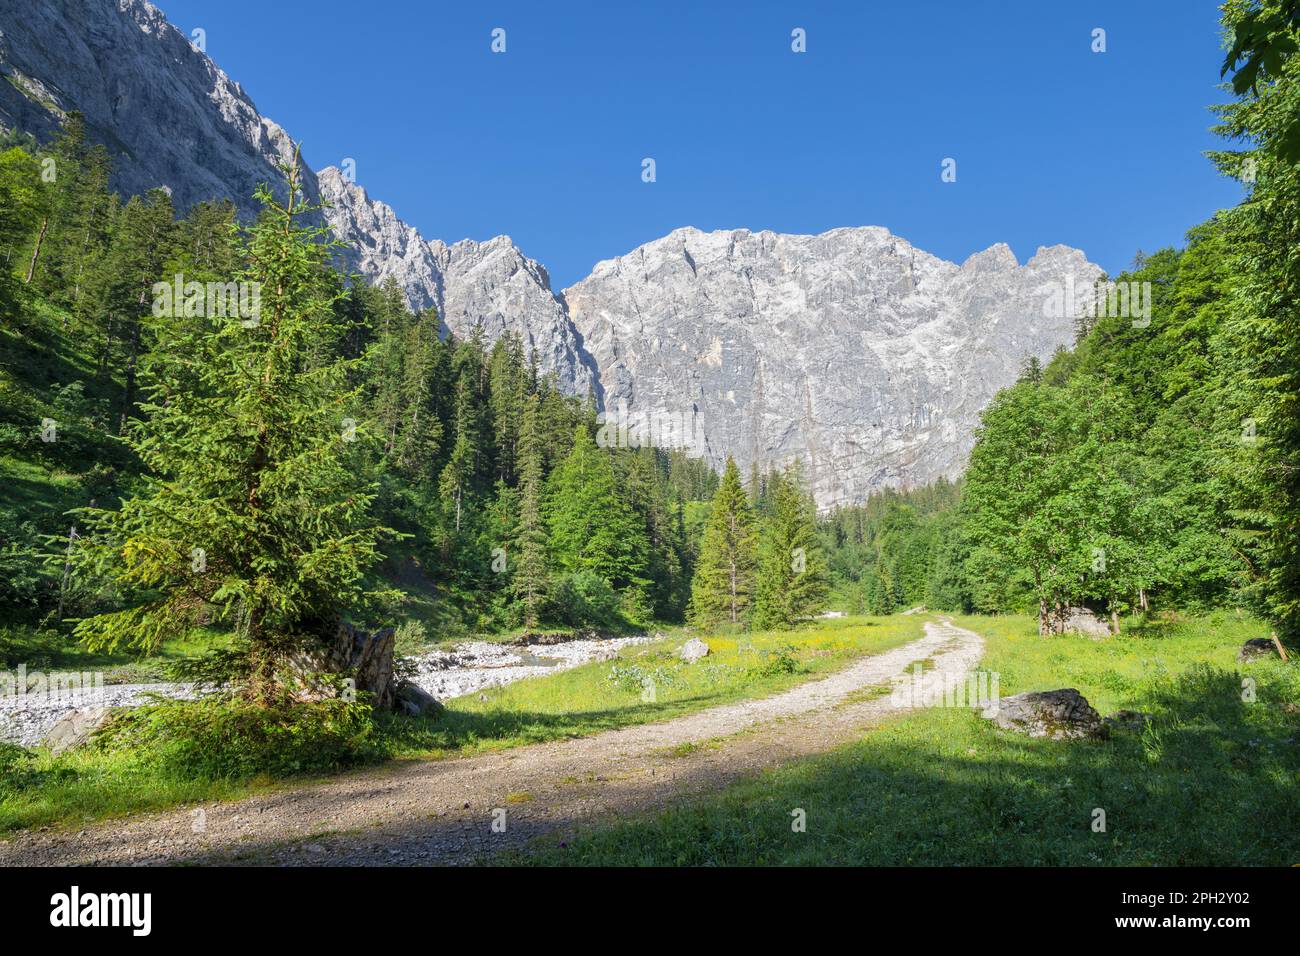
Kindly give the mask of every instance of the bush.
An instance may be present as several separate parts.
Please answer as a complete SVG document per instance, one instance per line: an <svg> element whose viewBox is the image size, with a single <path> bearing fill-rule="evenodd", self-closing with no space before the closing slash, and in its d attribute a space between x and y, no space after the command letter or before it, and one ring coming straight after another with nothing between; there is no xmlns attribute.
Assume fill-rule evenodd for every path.
<svg viewBox="0 0 1300 956"><path fill-rule="evenodd" d="M791 645L784 645L768 654L765 660L756 670L760 677L769 677L787 675L798 673L801 669L795 654L795 647Z"/></svg>
<svg viewBox="0 0 1300 956"><path fill-rule="evenodd" d="M266 707L242 701L211 697L190 701L170 701L123 711L98 734L94 745L105 751L131 751L166 770L194 779L243 779L262 774L275 776L332 771L384 758L385 753L376 733L370 704L332 700L308 704L283 704Z"/></svg>
<svg viewBox="0 0 1300 956"><path fill-rule="evenodd" d="M604 579L588 572L575 572L560 579L553 593L553 613L557 619L572 627L621 628L624 623L620 610L619 597Z"/></svg>
<svg viewBox="0 0 1300 956"><path fill-rule="evenodd" d="M621 690L628 693L642 693L649 687L667 687L675 683L677 675L674 670L661 666L649 668L636 664L628 665L614 664L609 673L607 679Z"/></svg>

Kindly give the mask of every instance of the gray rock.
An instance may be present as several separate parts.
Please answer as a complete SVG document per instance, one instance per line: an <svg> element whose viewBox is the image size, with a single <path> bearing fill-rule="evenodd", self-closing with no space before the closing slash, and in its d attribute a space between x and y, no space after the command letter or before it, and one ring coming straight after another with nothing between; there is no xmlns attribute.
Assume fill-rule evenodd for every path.
<svg viewBox="0 0 1300 956"><path fill-rule="evenodd" d="M1001 698L983 712L982 716L993 721L997 726L1033 737L1045 737L1057 739L1101 738L1107 736L1107 728L1096 711L1077 689L1060 689L1051 691L1031 692Z"/></svg>
<svg viewBox="0 0 1300 956"><path fill-rule="evenodd" d="M703 641L697 638L692 638L685 643L681 648L679 652L680 659L688 663L692 663L708 655L710 652L709 646Z"/></svg>
<svg viewBox="0 0 1300 956"><path fill-rule="evenodd" d="M369 694L376 710L393 710L396 704L394 670L395 629L390 627L373 632L365 631L344 620L338 624L331 641L299 653L289 663L300 684L295 696L302 700L316 700L338 696L338 688L332 679L339 676L353 679L355 691Z"/></svg>
<svg viewBox="0 0 1300 956"><path fill-rule="evenodd" d="M1245 662L1265 658L1272 658L1277 656L1276 647L1271 639L1263 638L1254 638L1246 641L1241 648L1237 657L1238 662Z"/></svg>
<svg viewBox="0 0 1300 956"><path fill-rule="evenodd" d="M403 681L397 686L396 693L397 709L411 716L439 716L444 712L445 708L434 696L416 684L410 681Z"/></svg>
<svg viewBox="0 0 1300 956"><path fill-rule="evenodd" d="M634 435L642 427L661 445L671 433L719 467L731 453L743 472L800 459L821 508L861 500L877 489L957 477L965 464L980 412L998 390L1016 381L1026 357L1046 361L1057 348L1074 340L1074 319L1045 315L1049 290L1069 283L1087 289L1101 273L1080 251L1061 246L1042 249L1022 266L1006 245L996 245L958 265L926 253L880 227L858 227L811 235L681 229L597 266L589 277L563 291L570 315L599 370L606 419L624 414Z"/></svg>
<svg viewBox="0 0 1300 956"><path fill-rule="evenodd" d="M86 744L96 732L103 728L114 713L114 709L105 707L89 707L71 711L58 720L47 732L43 742L53 753L59 754Z"/></svg>
<svg viewBox="0 0 1300 956"><path fill-rule="evenodd" d="M1110 626L1106 621L1086 608L1078 607L1067 608L1061 623L1062 631L1066 633L1075 633L1093 637L1105 637L1111 635Z"/></svg>
<svg viewBox="0 0 1300 956"><path fill-rule="evenodd" d="M540 264L524 255L506 235L480 243L468 239L449 245L440 241L426 242L414 228L401 221L389 205L369 198L363 188L348 181L336 167L319 172L321 195L332 206L325 212L333 231L353 248L355 269L378 284L392 278L404 292L409 305L416 309L436 307L444 328L461 339L469 338L480 328L489 344L507 333L517 333L527 351L535 352L542 372L554 371L561 387L572 394L585 395L596 377L563 304L551 290L548 273Z"/></svg>

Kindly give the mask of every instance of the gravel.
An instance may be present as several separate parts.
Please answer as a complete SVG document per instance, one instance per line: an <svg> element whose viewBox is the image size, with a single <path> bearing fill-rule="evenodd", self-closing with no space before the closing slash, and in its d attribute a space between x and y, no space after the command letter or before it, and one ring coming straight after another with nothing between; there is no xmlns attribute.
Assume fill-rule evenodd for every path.
<svg viewBox="0 0 1300 956"><path fill-rule="evenodd" d="M583 737L448 759L402 762L308 784L289 786L230 803L219 802L103 822L78 832L62 829L19 833L0 840L0 865L146 865L194 863L291 865L463 865L527 843L545 833L572 834L576 828L666 807L694 795L715 793L728 783L860 737L886 716L911 709L913 702L863 690L888 690L892 678L910 681L909 669L917 662L930 661L926 676L936 681L969 673L982 655L980 636L942 620L925 624L925 636L905 645L858 660L839 671L766 698L740 701L654 723L631 726Z"/></svg>
<svg viewBox="0 0 1300 956"><path fill-rule="evenodd" d="M651 640L646 636L619 638L576 640L534 648L479 641L463 642L446 651L434 651L412 658L417 670L412 680L441 701L592 662L615 658L621 648ZM0 695L0 740L26 747L37 747L60 718L77 708L132 707L148 703L157 696L175 699L191 699L194 695L193 685L168 683L91 686L83 690Z"/></svg>
<svg viewBox="0 0 1300 956"><path fill-rule="evenodd" d="M109 685L74 691L54 691L46 693L29 693L0 696L0 740L26 747L36 747L60 718L73 710L89 708L138 706L150 702L156 695L176 699L194 697L192 685L159 683L155 684Z"/></svg>
<svg viewBox="0 0 1300 956"><path fill-rule="evenodd" d="M649 636L622 638L576 640L533 648L477 641L458 644L450 651L434 651L415 658L416 671L413 681L442 701L531 677L540 676L592 662L613 659L623 647L648 642Z"/></svg>

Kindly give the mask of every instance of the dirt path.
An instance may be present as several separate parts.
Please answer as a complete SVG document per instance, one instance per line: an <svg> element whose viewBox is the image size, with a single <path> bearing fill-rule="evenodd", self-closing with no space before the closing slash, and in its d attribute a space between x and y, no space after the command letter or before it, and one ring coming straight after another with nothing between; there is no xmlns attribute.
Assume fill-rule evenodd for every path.
<svg viewBox="0 0 1300 956"><path fill-rule="evenodd" d="M975 667L983 650L980 636L944 620L925 624L925 636L901 647L857 661L845 669L767 698L740 702L668 720L572 740L527 746L467 758L401 763L232 802L111 821L81 832L23 833L0 844L0 865L132 865L195 862L294 865L413 865L470 863L491 853L523 844L545 832L567 832L584 823L665 806L684 796L714 791L737 779L802 756L818 753L859 736L873 721L906 708L890 701L890 680L921 660L934 663L929 675L957 676Z"/></svg>

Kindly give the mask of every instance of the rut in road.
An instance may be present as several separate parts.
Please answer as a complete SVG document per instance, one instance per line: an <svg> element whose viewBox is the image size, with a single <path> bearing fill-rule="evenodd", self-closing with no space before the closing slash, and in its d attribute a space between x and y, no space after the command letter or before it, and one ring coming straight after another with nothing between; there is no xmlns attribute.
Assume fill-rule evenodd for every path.
<svg viewBox="0 0 1300 956"><path fill-rule="evenodd" d="M716 790L730 782L799 757L819 753L857 737L875 721L911 706L892 702L889 693L874 693L920 661L932 661L928 679L954 678L975 668L984 647L979 636L944 619L925 623L925 636L900 647L862 659L835 673L766 698L738 702L660 722L629 727L576 739L525 746L471 757L400 763L226 803L110 821L81 832L23 833L0 844L0 865L247 863L282 865L413 865L470 863L501 850L518 847L542 834L669 805L682 798Z"/></svg>

